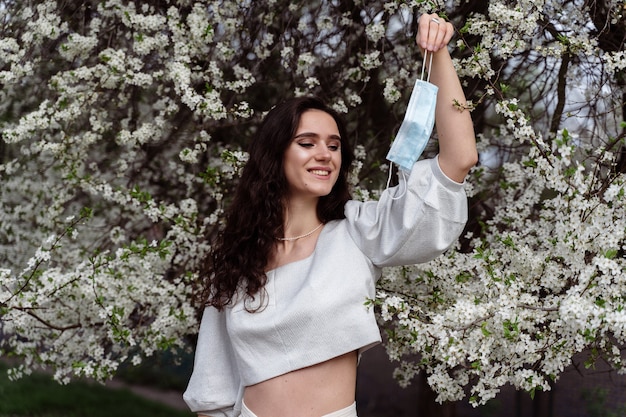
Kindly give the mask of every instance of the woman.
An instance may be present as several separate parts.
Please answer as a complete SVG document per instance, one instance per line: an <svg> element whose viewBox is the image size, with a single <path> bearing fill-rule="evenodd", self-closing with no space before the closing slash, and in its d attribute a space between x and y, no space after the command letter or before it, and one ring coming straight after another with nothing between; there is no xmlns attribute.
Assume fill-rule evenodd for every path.
<svg viewBox="0 0 626 417"><path fill-rule="evenodd" d="M373 312L364 305L367 298L373 298L382 267L429 261L449 247L459 237L468 216L462 182L477 159L472 123L468 111L460 111L452 103L466 101L446 46L453 35L453 26L432 14L420 17L417 43L422 49L434 53L431 81L439 87L436 121L441 153L434 159L418 161L400 185L386 190L378 202L351 202L346 179L352 158L344 125L336 113L314 98L299 98L282 103L268 113L250 149L250 156L226 219L226 225L209 259L208 299L199 334L193 373L184 397L190 408L201 416L286 417L356 417L355 391L358 354L382 340Z"/></svg>

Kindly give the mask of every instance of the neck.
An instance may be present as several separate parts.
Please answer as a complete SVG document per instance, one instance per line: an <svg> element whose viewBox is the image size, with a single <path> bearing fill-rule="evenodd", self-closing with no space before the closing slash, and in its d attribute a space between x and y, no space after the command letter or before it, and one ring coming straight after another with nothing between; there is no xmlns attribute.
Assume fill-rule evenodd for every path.
<svg viewBox="0 0 626 417"><path fill-rule="evenodd" d="M321 223L317 215L317 201L313 204L309 203L303 204L299 204L296 202L291 201L286 205L283 217L284 221L283 228L285 237L296 236L306 233L310 231Z"/></svg>

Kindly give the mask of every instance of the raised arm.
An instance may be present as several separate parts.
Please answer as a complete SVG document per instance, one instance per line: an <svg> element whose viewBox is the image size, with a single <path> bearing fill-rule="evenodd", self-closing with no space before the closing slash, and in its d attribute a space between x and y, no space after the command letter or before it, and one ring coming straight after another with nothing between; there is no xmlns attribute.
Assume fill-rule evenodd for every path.
<svg viewBox="0 0 626 417"><path fill-rule="evenodd" d="M439 163L442 170L448 177L458 182L463 182L468 172L476 163L478 159L473 126L469 110L465 109L466 99L447 47L454 33L453 25L434 14L425 14L420 17L416 42L420 48L434 54L430 82L439 86L435 116L435 124L439 141Z"/></svg>

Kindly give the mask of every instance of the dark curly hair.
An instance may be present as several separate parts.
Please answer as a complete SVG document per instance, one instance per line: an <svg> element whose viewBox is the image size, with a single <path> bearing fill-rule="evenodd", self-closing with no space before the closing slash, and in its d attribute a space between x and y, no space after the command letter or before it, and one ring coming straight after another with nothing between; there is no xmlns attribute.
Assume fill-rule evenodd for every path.
<svg viewBox="0 0 626 417"><path fill-rule="evenodd" d="M346 126L338 114L316 97L300 97L287 100L270 110L263 120L258 131L248 149L249 159L244 168L231 204L227 210L225 227L218 234L211 251L205 260L202 271L205 277L203 299L207 305L211 305L221 310L231 303L236 293L241 289L248 301L252 301L263 289L268 279L264 271L276 241L274 237L283 235L283 215L285 198L288 188L283 166L284 153L292 141L303 113L311 109L321 110L332 116L336 122L341 140L341 153L342 161L337 181L329 194L320 198L317 207L317 214L321 222L344 218L344 204L351 198L347 178L353 158L352 150L347 140Z"/></svg>

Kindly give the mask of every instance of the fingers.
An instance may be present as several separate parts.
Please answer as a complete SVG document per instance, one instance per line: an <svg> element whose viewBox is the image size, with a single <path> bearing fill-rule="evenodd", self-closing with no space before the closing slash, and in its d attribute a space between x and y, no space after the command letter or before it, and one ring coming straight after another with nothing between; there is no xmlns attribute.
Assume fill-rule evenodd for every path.
<svg viewBox="0 0 626 417"><path fill-rule="evenodd" d="M435 52L445 47L450 41L454 33L454 28L452 24L439 17L437 14L423 14L420 18L418 24L418 32L416 38L416 43L423 49L428 51Z"/></svg>

